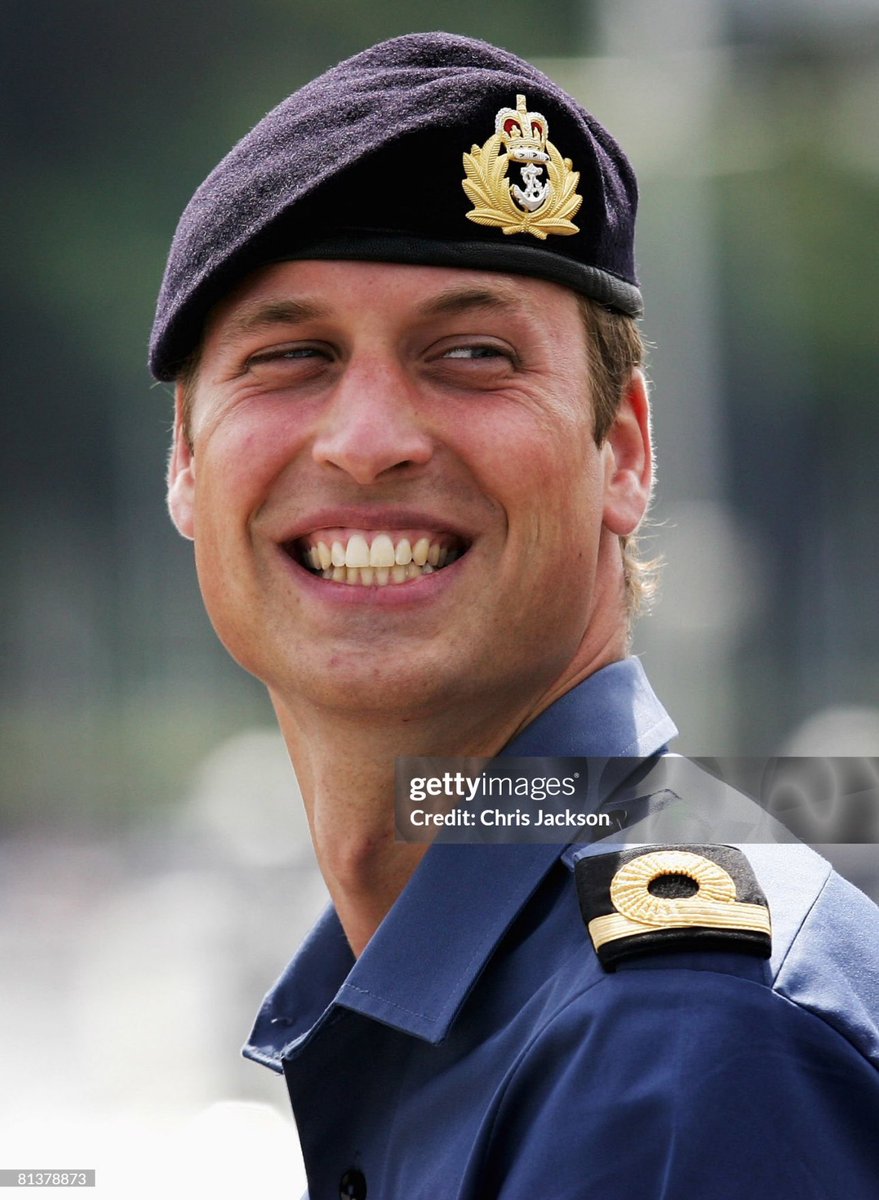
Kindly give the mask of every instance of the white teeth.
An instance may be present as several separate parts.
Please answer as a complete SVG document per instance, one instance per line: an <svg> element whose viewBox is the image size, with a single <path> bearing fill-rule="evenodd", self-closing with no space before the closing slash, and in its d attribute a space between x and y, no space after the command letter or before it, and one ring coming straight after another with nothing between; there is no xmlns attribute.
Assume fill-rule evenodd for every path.
<svg viewBox="0 0 879 1200"><path fill-rule="evenodd" d="M431 541L429 537L422 536L413 543L403 535L396 544L389 533L377 533L369 544L366 533L354 532L348 537L346 546L341 540L319 541L303 547L301 561L324 579L355 585L378 586L401 583L421 577L456 561L461 551Z"/></svg>
<svg viewBox="0 0 879 1200"><path fill-rule="evenodd" d="M388 534L380 534L374 538L369 551L369 565L380 568L391 567L395 562L395 554L393 542Z"/></svg>
<svg viewBox="0 0 879 1200"><path fill-rule="evenodd" d="M360 534L353 534L348 541L345 557L345 565L350 568L360 568L370 565L370 554L369 547L364 536Z"/></svg>
<svg viewBox="0 0 879 1200"><path fill-rule="evenodd" d="M328 568L318 572L324 579L348 585L375 586L381 587L391 584L401 584L434 573L438 569L426 564L422 567L413 562L408 564L396 564L392 567L347 567L343 566Z"/></svg>

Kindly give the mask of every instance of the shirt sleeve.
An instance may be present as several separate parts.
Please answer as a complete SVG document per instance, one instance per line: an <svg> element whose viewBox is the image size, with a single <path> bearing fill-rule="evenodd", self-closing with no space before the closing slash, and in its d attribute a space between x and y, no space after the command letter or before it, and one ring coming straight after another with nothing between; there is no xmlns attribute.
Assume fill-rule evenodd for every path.
<svg viewBox="0 0 879 1200"><path fill-rule="evenodd" d="M851 1200L879 1195L879 1072L835 1028L761 984L732 974L652 967L620 970L561 1011L522 1053L510 1075L488 1143L481 1196L517 1200L664 1200L697 1197L701 1200Z"/></svg>

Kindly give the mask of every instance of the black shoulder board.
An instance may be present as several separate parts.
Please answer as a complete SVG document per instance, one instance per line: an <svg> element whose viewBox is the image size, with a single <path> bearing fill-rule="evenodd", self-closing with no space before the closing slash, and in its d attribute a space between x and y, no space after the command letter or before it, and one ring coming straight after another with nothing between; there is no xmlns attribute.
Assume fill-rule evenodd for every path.
<svg viewBox="0 0 879 1200"><path fill-rule="evenodd" d="M602 965L612 971L621 960L639 955L687 950L732 950L767 958L771 952L771 926L767 901L743 852L727 845L656 845L582 858L575 865L575 879L582 916Z"/></svg>

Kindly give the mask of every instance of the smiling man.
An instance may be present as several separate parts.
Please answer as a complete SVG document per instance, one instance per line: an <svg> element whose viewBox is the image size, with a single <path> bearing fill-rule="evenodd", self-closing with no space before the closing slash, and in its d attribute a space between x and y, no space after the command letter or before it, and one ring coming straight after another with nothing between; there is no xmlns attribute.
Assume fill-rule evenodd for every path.
<svg viewBox="0 0 879 1200"><path fill-rule="evenodd" d="M286 1075L303 1146L311 1197L501 1197L866 1196L876 1178L865 1131L879 1117L874 990L835 968L833 947L848 946L875 911L805 848L681 846L422 845L395 838L394 767L398 756L616 756L617 782L662 754L675 729L628 650L630 623L646 578L633 540L651 498L652 460L633 250L636 183L620 148L592 117L530 64L485 44L435 33L394 39L341 64L272 111L213 172L183 213L160 296L150 360L157 377L178 382L169 500L176 527L191 540L209 617L230 653L267 686L298 777L332 906L266 1001L245 1053ZM634 874L644 916L627 916L624 884ZM694 889L704 903L697 921L687 907ZM646 893L667 876L679 890Z"/></svg>

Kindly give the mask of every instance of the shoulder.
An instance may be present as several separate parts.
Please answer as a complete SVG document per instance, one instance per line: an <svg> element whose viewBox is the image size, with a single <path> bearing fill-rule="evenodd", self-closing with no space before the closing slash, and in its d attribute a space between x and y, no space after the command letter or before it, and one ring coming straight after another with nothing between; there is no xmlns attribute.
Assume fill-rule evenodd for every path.
<svg viewBox="0 0 879 1200"><path fill-rule="evenodd" d="M746 970L749 954L768 953L768 968L763 974L765 986L791 1004L822 1020L879 1068L879 908L833 870L826 860L795 838L765 808L695 762L678 756L662 756L613 796L611 807L622 806L626 820L621 840L597 842L566 855L584 911L584 893L593 893L592 910L604 920L619 923L616 904L607 897L612 883L619 889L625 860L663 847L696 850L696 857L708 858L706 886L693 898L658 902L697 909L702 901L735 900L707 930L683 911L656 935L622 939L596 951L603 960L631 946L638 952L654 949L664 958L677 940L692 953L693 970L705 959L699 949L714 950L725 942L742 953L730 956L730 971ZM734 876L734 892L712 889L711 875L725 871ZM769 927L760 927L760 904L769 915Z"/></svg>
<svg viewBox="0 0 879 1200"><path fill-rule="evenodd" d="M554 1196L586 1195L585 1181L607 1198L668 1195L661 1185L704 1197L868 1195L879 1169L879 1150L871 1133L879 1123L879 1078L875 1055L877 1012L872 960L879 933L876 908L807 847L789 846L743 848L768 901L774 927L771 958L714 947L639 954L605 971L584 929L579 963L568 958L561 967L552 998L508 1075L495 1122L489 1159L509 1170L507 1196L524 1196L539 1178L571 1178ZM510 1168L509 1146L522 1147Z"/></svg>
<svg viewBox="0 0 879 1200"><path fill-rule="evenodd" d="M713 905L720 915L715 926L708 901L706 916L696 905L708 888L685 900L657 901L673 911L665 927L660 918L653 924L657 932L641 932L633 922L630 936L593 949L604 958L610 949L610 971L635 973L634 980L622 986L650 992L661 987L659 974L681 972L677 985L683 991L717 990L709 976L723 976L727 1009L752 993L730 981L738 980L763 990L762 1002L773 997L824 1022L859 1054L879 1068L879 908L838 875L827 862L804 844L793 843L772 845L639 847L608 853L589 853L574 865L584 920L595 911L614 913L587 923L595 942L595 925L619 920L609 889L637 866L684 856L714 869L714 859L735 878L735 903ZM613 946L633 946L631 957L615 962ZM596 1001L617 989L597 992ZM693 917L685 910L693 904L697 916Z"/></svg>
<svg viewBox="0 0 879 1200"><path fill-rule="evenodd" d="M773 943L770 963L772 988L782 997L826 1022L879 1069L879 908L860 891L838 875L825 860L805 845L743 846L766 895L772 915Z"/></svg>

